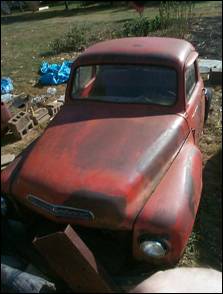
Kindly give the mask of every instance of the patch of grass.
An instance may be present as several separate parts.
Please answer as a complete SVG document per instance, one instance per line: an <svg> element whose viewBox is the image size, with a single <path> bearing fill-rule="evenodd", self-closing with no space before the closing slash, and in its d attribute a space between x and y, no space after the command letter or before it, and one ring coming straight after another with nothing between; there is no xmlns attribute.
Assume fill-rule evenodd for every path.
<svg viewBox="0 0 223 294"><path fill-rule="evenodd" d="M40 65L43 60L51 61L53 62L58 60L57 56L49 58L49 56L44 56L40 53L48 52L50 43L64 35L72 26L83 25L87 22L91 27L92 31L100 32L101 31L113 31L119 24L137 17L138 13L132 8L127 6L119 7L110 7L107 5L98 5L86 7L79 7L75 1L71 1L69 12L64 10L64 4L50 7L49 10L34 13L30 12L18 12L6 17L1 17L1 31L2 35L1 42L1 47L2 51L1 58L1 67L2 75L6 76L10 76L13 80L15 87L15 91L21 92L34 90L35 94L37 89L28 85L30 80L35 80L39 78L38 71ZM221 8L221 1L204 1L195 5L194 14L199 15L203 12L214 15L219 15ZM143 15L151 20L157 15L159 15L159 7L157 5L146 7ZM44 90L39 89L40 95ZM69 57L73 58L74 54Z"/></svg>
<svg viewBox="0 0 223 294"><path fill-rule="evenodd" d="M161 28L167 29L169 27L174 27L177 35L183 38L184 36L188 31L192 15L192 10L194 10L195 4L194 2L190 1L168 1L164 2L161 2L161 4L159 8L159 13L161 25Z"/></svg>

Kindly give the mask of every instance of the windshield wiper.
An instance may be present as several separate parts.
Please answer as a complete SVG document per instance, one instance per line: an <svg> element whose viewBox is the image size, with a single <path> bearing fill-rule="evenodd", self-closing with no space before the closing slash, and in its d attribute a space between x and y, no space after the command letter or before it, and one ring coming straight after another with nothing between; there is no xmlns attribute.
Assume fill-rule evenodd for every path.
<svg viewBox="0 0 223 294"><path fill-rule="evenodd" d="M131 97L113 96L88 96L90 97L82 98L77 97L74 99L79 100L83 100L91 101L89 100L96 101L108 102L121 103L133 103L131 104L137 103L141 103L145 104L165 106L166 104L159 101L151 100L152 99L146 96Z"/></svg>

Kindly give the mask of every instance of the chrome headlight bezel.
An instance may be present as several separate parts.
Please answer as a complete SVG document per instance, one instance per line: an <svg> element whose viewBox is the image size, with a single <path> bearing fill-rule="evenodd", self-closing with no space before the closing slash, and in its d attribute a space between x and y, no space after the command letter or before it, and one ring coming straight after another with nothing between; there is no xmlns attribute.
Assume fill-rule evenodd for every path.
<svg viewBox="0 0 223 294"><path fill-rule="evenodd" d="M144 236L146 235L140 237L139 240L139 247L141 252L148 258L156 260L157 259L158 260L164 258L168 253L170 249L170 245L166 238L164 238L160 236Z"/></svg>

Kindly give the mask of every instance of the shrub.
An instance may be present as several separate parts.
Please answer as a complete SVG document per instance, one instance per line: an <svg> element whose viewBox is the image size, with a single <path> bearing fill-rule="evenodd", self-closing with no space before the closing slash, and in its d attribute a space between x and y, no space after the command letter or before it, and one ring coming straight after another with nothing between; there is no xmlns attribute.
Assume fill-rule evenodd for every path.
<svg viewBox="0 0 223 294"><path fill-rule="evenodd" d="M142 36L148 36L150 32L152 32L160 29L161 27L161 21L159 16L156 16L154 19L150 20L146 17L138 17L130 21L125 22L122 28L118 31L119 30L114 31L113 35L114 34L116 34L117 37L123 37Z"/></svg>
<svg viewBox="0 0 223 294"><path fill-rule="evenodd" d="M116 37L117 34L112 29L108 27L103 27L103 29L99 28L98 29L94 28L94 29L88 24L84 24L86 25L76 25L69 30L69 31L59 38L54 39L49 45L52 54L58 54L62 52L71 52L73 51L78 52L83 50L87 47L97 42Z"/></svg>
<svg viewBox="0 0 223 294"><path fill-rule="evenodd" d="M60 38L57 38L49 44L49 46L53 52L53 53L57 54L61 52L77 51L76 52L83 50L85 47L87 42L86 33L87 27L83 25L76 25L70 29L65 35Z"/></svg>
<svg viewBox="0 0 223 294"><path fill-rule="evenodd" d="M155 31L160 29L161 27L161 20L159 16L156 16L155 18L151 20L150 25L150 31Z"/></svg>
<svg viewBox="0 0 223 294"><path fill-rule="evenodd" d="M147 36L150 30L150 23L147 17L138 17L130 21L125 22L123 26L120 31L119 35L123 37L140 36Z"/></svg>

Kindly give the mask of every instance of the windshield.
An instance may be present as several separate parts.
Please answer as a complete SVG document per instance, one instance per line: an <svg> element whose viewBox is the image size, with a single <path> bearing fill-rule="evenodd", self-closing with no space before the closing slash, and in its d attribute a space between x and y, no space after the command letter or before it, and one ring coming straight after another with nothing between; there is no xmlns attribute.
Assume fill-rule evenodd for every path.
<svg viewBox="0 0 223 294"><path fill-rule="evenodd" d="M90 66L81 66L77 68L75 72L72 93L72 98L77 99L87 99L103 101L107 101L121 103L144 103L168 106L175 104L177 96L177 78L176 71L171 68L159 66L141 65L94 65Z"/></svg>

